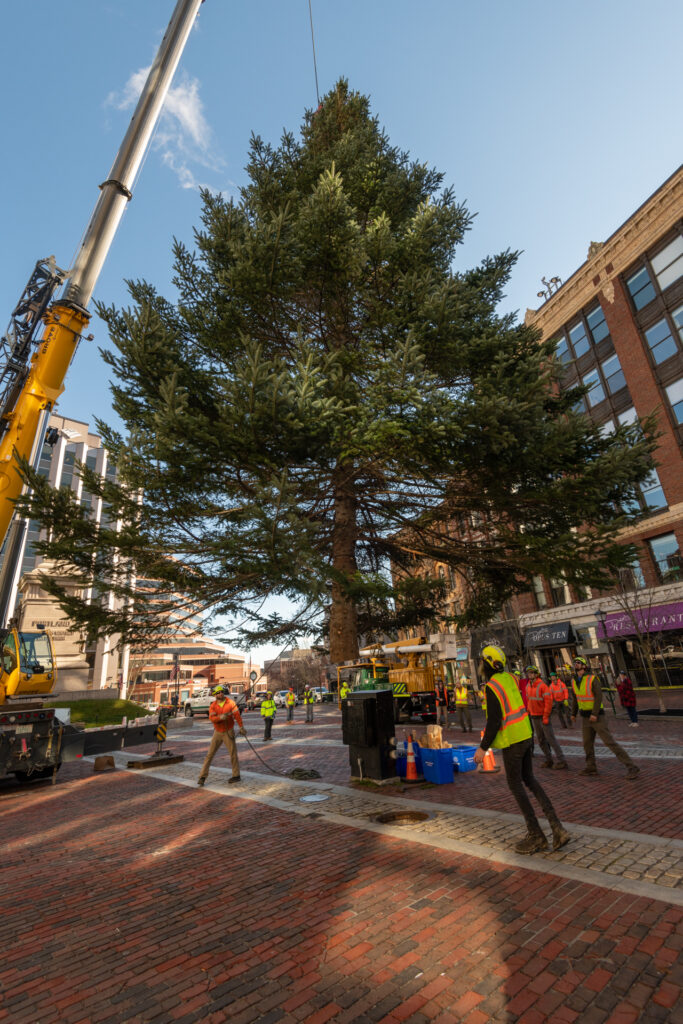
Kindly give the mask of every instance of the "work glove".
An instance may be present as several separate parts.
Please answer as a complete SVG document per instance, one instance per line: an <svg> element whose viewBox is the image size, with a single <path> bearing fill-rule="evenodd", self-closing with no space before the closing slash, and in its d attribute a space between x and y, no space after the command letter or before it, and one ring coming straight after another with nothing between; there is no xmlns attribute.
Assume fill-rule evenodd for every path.
<svg viewBox="0 0 683 1024"><path fill-rule="evenodd" d="M247 734L245 729L243 728L242 727L239 731L240 735L246 738Z"/></svg>

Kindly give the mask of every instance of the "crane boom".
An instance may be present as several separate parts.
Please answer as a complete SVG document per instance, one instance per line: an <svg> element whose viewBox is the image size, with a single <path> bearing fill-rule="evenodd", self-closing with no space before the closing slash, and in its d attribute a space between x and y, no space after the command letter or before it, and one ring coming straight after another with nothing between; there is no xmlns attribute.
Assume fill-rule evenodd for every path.
<svg viewBox="0 0 683 1024"><path fill-rule="evenodd" d="M65 275L47 261L39 261L0 346L0 399L0 546L7 536L14 512L14 503L24 489L16 457L37 466L50 413L63 390L65 377L80 339L91 318L87 307L125 208L132 195L132 189L176 69L203 0L178 0L126 133L107 179L100 186L100 194L83 236L74 265ZM0 623L7 622L9 601L21 545L8 543L0 577ZM67 276L63 294L50 304L53 292ZM41 338L36 337L39 323L46 325Z"/></svg>

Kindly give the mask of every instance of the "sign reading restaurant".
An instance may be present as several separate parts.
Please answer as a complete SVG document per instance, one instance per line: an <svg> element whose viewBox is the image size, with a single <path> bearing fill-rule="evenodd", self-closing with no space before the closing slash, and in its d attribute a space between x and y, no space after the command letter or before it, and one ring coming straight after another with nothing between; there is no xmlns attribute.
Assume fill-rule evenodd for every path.
<svg viewBox="0 0 683 1024"><path fill-rule="evenodd" d="M683 629L683 601L671 604L656 606L649 608L634 608L630 610L610 614L605 617L605 625L607 638L672 630ZM605 639L605 632L599 623L596 632L599 639Z"/></svg>

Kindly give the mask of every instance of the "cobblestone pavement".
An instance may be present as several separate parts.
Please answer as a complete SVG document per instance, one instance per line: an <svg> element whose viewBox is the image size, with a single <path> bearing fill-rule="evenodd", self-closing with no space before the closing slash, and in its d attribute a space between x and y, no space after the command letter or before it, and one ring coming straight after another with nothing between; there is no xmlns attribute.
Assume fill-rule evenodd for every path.
<svg viewBox="0 0 683 1024"><path fill-rule="evenodd" d="M88 762L64 766L55 786L0 784L3 857L0 867L0 943L0 1021L14 1024L271 1024L278 1022L385 1024L542 1024L627 1024L633 1022L676 1024L681 1018L683 916L680 866L681 831L666 830L666 797L676 793L683 768L680 758L637 755L638 749L674 750L683 726L659 723L633 741L643 778L627 784L615 759L601 760L598 779L551 771L545 779L555 801L571 809L572 842L559 853L520 859L506 851L507 840L522 831L501 776L461 776L450 785L399 793L349 787L347 752L339 743L337 711L325 708L314 727L275 725L276 742L253 746L276 768L316 767L324 778L301 783L269 776L241 740L242 784L228 787L225 754L219 754L203 791L194 785L210 730L198 719L191 730L169 734L169 747L186 752L186 763L159 769L94 774ZM431 811L426 823L401 828L378 825L373 818L384 809ZM317 793L329 799L307 805L300 797ZM254 716L246 716L250 739L259 733ZM601 828L590 821L602 801ZM123 766L133 753L116 758Z"/></svg>

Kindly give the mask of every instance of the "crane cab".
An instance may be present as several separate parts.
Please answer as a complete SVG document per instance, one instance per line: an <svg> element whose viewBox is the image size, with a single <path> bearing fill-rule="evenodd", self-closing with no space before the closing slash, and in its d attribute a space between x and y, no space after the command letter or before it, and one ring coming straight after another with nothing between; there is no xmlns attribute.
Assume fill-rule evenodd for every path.
<svg viewBox="0 0 683 1024"><path fill-rule="evenodd" d="M41 696L51 693L56 681L56 668L53 644L50 635L47 631L26 632L13 628L0 632L0 705L10 698Z"/></svg>

